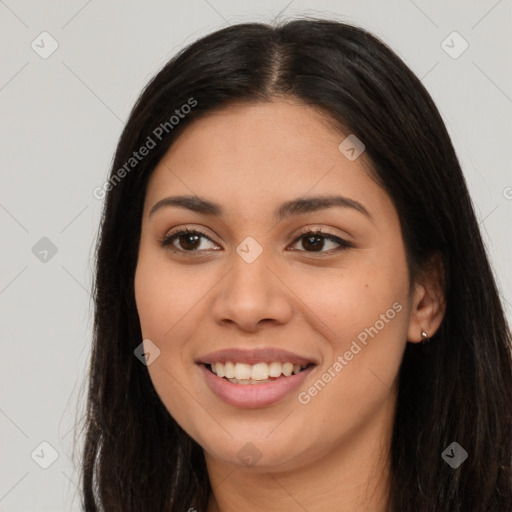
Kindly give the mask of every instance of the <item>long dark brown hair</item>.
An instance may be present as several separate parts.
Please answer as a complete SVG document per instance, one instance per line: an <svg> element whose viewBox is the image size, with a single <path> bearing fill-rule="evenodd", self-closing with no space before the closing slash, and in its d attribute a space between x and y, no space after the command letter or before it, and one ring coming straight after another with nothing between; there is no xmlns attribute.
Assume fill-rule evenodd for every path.
<svg viewBox="0 0 512 512"><path fill-rule="evenodd" d="M176 138L193 119L236 102L265 102L276 96L289 97L316 108L364 142L375 178L392 199L400 218L410 273L414 280L429 254L441 253L445 276L446 315L430 345L407 344L400 372L398 400L391 450L392 478L390 511L397 512L504 512L512 510L512 380L511 337L461 168L441 116L421 82L387 45L363 29L341 22L305 18L278 24L245 23L222 29L198 40L169 61L147 85L133 109L118 144L108 184L101 189L106 195L96 254L94 335L88 389L81 472L83 509L87 512L184 512L191 508L205 512L211 489L201 447L178 426L156 394L146 367L133 355L142 338L134 297L134 280L146 186L153 169ZM468 458L455 470L440 455L454 440L468 452ZM130 168L126 166L134 152L147 143L149 136L157 143L147 155ZM178 109L182 114L177 122L169 121Z"/></svg>

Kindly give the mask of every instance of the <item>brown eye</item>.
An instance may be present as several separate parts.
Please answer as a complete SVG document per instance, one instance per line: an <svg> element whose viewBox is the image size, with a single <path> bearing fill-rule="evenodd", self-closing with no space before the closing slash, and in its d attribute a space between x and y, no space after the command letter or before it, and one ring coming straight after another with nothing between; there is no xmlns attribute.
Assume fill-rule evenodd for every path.
<svg viewBox="0 0 512 512"><path fill-rule="evenodd" d="M188 253L201 252L204 250L200 248L203 238L213 243L209 237L206 234L199 230L192 230L184 229L166 236L160 241L161 246L169 249L175 252L184 252Z"/></svg>
<svg viewBox="0 0 512 512"><path fill-rule="evenodd" d="M183 249L187 250L197 250L200 245L200 241L201 235L190 233L182 234L175 237L178 242Z"/></svg>
<svg viewBox="0 0 512 512"><path fill-rule="evenodd" d="M315 231L307 231L301 234L294 242L294 244L302 240L302 246L306 252L315 252L323 254L326 253L330 253L354 247L354 245L347 241L341 238L331 234L322 232L320 229ZM323 251L326 241L338 245L333 250Z"/></svg>
<svg viewBox="0 0 512 512"><path fill-rule="evenodd" d="M351 243L339 237L329 233L325 233L320 230L310 230L302 233L294 242L295 245L302 240L301 249L292 249L310 253L317 253L322 256L327 255L343 250L355 247ZM194 256L209 249L207 248L201 248L203 238L218 247L205 233L197 229L191 230L187 229L183 229L165 236L160 242L161 246L177 253L187 253ZM325 245L333 244L335 246L325 249Z"/></svg>

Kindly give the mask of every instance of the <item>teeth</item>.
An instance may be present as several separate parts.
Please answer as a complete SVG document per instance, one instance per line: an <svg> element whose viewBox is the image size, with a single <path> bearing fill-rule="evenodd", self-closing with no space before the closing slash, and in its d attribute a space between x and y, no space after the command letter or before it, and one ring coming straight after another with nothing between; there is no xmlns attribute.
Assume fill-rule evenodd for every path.
<svg viewBox="0 0 512 512"><path fill-rule="evenodd" d="M219 377L223 377L225 376L225 372L224 365L221 363L216 363L211 367L215 366L215 372Z"/></svg>
<svg viewBox="0 0 512 512"><path fill-rule="evenodd" d="M226 363L216 362L211 364L212 372L221 377L225 377L231 381L237 383L256 383L259 381L266 381L270 378L279 378L281 375L288 376L299 374L301 370L305 369L307 365L302 366L289 363L272 362L268 364L263 362L252 365L241 363L226 362Z"/></svg>
<svg viewBox="0 0 512 512"><path fill-rule="evenodd" d="M294 365L291 363L284 363L282 366L282 371L285 376L289 376L292 374Z"/></svg>
<svg viewBox="0 0 512 512"><path fill-rule="evenodd" d="M265 363L257 363L259 364L252 365L251 368L251 379L254 380L266 380L268 377L268 365Z"/></svg>
<svg viewBox="0 0 512 512"><path fill-rule="evenodd" d="M239 379L237 380L246 379L250 379L251 377L251 365L243 363L237 363L234 368L234 378ZM218 370L222 363L221 363L217 363L216 366Z"/></svg>
<svg viewBox="0 0 512 512"><path fill-rule="evenodd" d="M281 375L282 371L282 364L278 362L271 362L269 366L269 376L272 377L278 377Z"/></svg>
<svg viewBox="0 0 512 512"><path fill-rule="evenodd" d="M225 377L228 378L234 378L235 376L234 370L235 366L232 362L227 362L224 366L225 373ZM218 363L216 364L220 364L222 363Z"/></svg>

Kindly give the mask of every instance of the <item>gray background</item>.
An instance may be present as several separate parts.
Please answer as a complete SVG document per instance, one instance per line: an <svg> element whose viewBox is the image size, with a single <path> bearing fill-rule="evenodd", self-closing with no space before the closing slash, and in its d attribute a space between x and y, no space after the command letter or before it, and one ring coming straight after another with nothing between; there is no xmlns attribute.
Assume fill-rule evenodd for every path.
<svg viewBox="0 0 512 512"><path fill-rule="evenodd" d="M193 0L189 2L76 0L65 2L0 0L0 100L2 111L0 124L2 187L0 191L1 250L0 300L2 340L0 414L2 441L0 492L0 512L80 510L77 495L78 475L72 452L74 428L85 395L84 378L88 364L92 326L92 255L103 202L92 197L93 188L103 185L123 123L143 86L176 51L201 36L226 25L246 21L270 21L281 12L281 19L305 14L354 22L379 36L397 52L426 85L444 118L463 167L502 293L510 322L512 289L510 222L512 207L512 87L511 83L512 7L511 0L459 1L273 1ZM46 30L59 46L46 60L31 47L32 42L40 52L51 50L51 40L40 34ZM445 51L460 52L463 42L449 35L456 30L470 46L456 59Z"/></svg>

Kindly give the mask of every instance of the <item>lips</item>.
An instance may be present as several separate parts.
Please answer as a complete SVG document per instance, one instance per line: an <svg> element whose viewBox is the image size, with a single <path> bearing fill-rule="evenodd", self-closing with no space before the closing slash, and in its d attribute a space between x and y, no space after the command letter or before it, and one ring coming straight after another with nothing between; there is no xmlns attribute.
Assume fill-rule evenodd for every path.
<svg viewBox="0 0 512 512"><path fill-rule="evenodd" d="M310 364L318 365L318 361L315 358L297 354L292 352L274 348L248 349L242 349L232 348L209 353L203 356L198 357L195 362L198 364L210 365L219 362L224 363L228 362L243 363L251 365L259 363L269 363L273 362L288 363L295 365L306 366Z"/></svg>
<svg viewBox="0 0 512 512"><path fill-rule="evenodd" d="M247 409L260 408L272 405L286 397L290 397L293 391L300 387L309 376L315 370L316 366L311 366L299 373L288 377L281 377L269 382L252 385L245 384L236 384L214 374L203 364L199 364L198 367L210 391L218 398L224 402L234 407Z"/></svg>
<svg viewBox="0 0 512 512"><path fill-rule="evenodd" d="M230 349L213 352L200 357L195 361L200 370L205 381L212 392L219 398L230 405L241 408L253 408L264 407L275 403L287 396L305 381L318 364L316 358L306 356L287 351L271 348L261 349ZM301 372L285 375L275 378L269 376L267 380L256 382L244 375L242 381L236 379L228 379L212 371L212 365L218 369L227 363L235 363L235 366L246 367L250 365L270 364L287 366L302 367Z"/></svg>

